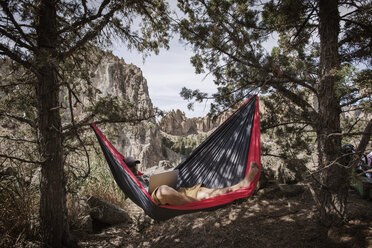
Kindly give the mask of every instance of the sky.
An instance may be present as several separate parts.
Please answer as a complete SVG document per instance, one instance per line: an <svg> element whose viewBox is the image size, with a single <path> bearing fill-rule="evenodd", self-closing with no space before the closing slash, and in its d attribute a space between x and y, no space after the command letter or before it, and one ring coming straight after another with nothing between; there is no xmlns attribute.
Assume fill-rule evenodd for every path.
<svg viewBox="0 0 372 248"><path fill-rule="evenodd" d="M164 111L169 111L173 109L179 109L184 112L188 118L197 117L202 117L208 114L210 107L211 100L201 103L194 103L193 110L187 110L188 101L184 100L180 95L181 89L185 87L193 90L196 89L211 95L217 91L217 87L213 82L213 76L205 74L196 74L194 68L190 62L190 57L194 55L191 46L186 46L178 37L174 37L169 44L169 50L161 49L158 55L152 54L143 61L143 55L135 51L129 51L125 46L113 45L112 50L113 54L123 59L127 64L131 63L141 68L144 77L147 81L150 97L154 106ZM263 46L267 51L271 51L272 47L277 43L278 36L274 34L268 41L264 42Z"/></svg>
<svg viewBox="0 0 372 248"><path fill-rule="evenodd" d="M112 47L114 55L124 59L127 64L131 63L141 68L144 77L147 81L150 97L154 106L166 111L173 109L180 109L185 113L188 118L204 116L209 112L209 103L194 103L194 112L187 109L188 101L184 100L180 95L182 87L186 87L192 89L199 89L203 92L212 93L216 92L216 87L213 82L213 77L209 75L196 75L193 67L190 62L190 58L193 54L191 47L186 47L177 36L171 40L169 50L161 49L158 55L153 54L143 61L143 55L135 51L129 51L125 46L121 47L118 44Z"/></svg>
<svg viewBox="0 0 372 248"><path fill-rule="evenodd" d="M191 45L186 46L185 43L181 42L179 36L176 35L170 42L168 50L162 48L158 55L153 54L143 61L143 55L135 51L129 51L125 46L115 45L111 48L114 55L124 59L127 64L131 63L139 67L142 71L144 77L147 81L150 97L154 106L162 110L167 111L174 109L179 109L184 112L188 118L205 116L209 112L211 100L201 103L194 103L193 110L187 110L188 101L184 100L180 95L181 89L185 87L193 90L197 89L210 95L217 91L217 87L213 82L213 76L205 74L195 74L195 68L190 64L190 59L193 54ZM279 36L275 35L263 44L267 51L271 51ZM168 0L171 10L176 11L178 16L182 15L177 9L175 0Z"/></svg>

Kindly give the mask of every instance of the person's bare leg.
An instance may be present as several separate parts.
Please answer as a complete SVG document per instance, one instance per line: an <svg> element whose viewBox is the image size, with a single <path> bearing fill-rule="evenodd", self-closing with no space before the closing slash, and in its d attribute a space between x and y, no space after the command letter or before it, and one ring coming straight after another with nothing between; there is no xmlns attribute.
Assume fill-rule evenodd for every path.
<svg viewBox="0 0 372 248"><path fill-rule="evenodd" d="M233 186L230 187L234 190L236 190L242 188L248 187L255 178L259 170L258 164L255 162L251 162L250 169L249 171L243 180L239 183Z"/></svg>
<svg viewBox="0 0 372 248"><path fill-rule="evenodd" d="M197 201L197 199L181 194L174 189L166 185L162 185L157 189L156 194L156 196L159 200L162 205L166 204L173 205L180 205L188 203Z"/></svg>
<svg viewBox="0 0 372 248"><path fill-rule="evenodd" d="M255 162L251 162L250 170L249 171L243 180L237 184L229 187L217 189L213 189L202 187L198 190L197 195L197 200L201 200L209 198L220 195L237 190L243 188L248 187L252 181L253 181L256 176L258 172L258 164Z"/></svg>

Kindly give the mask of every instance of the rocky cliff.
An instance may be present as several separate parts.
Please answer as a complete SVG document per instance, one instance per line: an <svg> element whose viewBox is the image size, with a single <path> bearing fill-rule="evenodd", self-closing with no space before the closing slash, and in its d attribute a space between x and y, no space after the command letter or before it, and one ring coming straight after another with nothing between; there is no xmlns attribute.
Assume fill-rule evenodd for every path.
<svg viewBox="0 0 372 248"><path fill-rule="evenodd" d="M160 120L159 124L159 128L164 132L171 135L182 135L182 136L194 134L207 133L215 128L229 116L225 113L216 117L210 117L186 118L185 113L177 109L178 110L173 110L168 113L165 117Z"/></svg>
<svg viewBox="0 0 372 248"><path fill-rule="evenodd" d="M149 96L147 82L145 78L143 77L141 69L132 64L126 64L124 60L117 57L108 52L106 52L98 65L93 72L95 76L92 80L97 86L97 87L102 93L102 95L109 95L122 97L127 100L136 104L136 108L139 112L148 111L153 114L153 106Z"/></svg>
<svg viewBox="0 0 372 248"><path fill-rule="evenodd" d="M175 165L205 137L212 130L217 127L226 117L226 114L215 118L203 117L205 118L186 118L185 113L179 110L172 110L167 114L157 123L154 117L135 125L125 124L116 124L114 129L118 130L118 134L111 140L119 151L125 156L134 156L142 161L140 168L145 169L163 163L165 159ZM126 64L124 60L117 57L108 52L106 52L99 64L93 71L93 76L92 81L100 92L96 100L107 95L116 96L127 100L136 104L137 115L146 112L153 116L154 112L153 105L148 92L147 80L143 77L141 69L132 64Z"/></svg>
<svg viewBox="0 0 372 248"><path fill-rule="evenodd" d="M154 116L153 105L149 96L148 88L146 79L143 77L141 69L132 64L126 64L124 60L117 57L107 52L93 72L94 76L92 80L101 93L96 98L104 97L108 95L115 96L122 98L134 104L138 115L145 112L150 116ZM135 125L131 124L116 124L115 129L118 134L115 138L111 140L115 145L119 152L126 156L132 156L142 160L141 167L151 167L157 165L159 161L166 159L162 156L161 149L161 139L158 126L154 117Z"/></svg>

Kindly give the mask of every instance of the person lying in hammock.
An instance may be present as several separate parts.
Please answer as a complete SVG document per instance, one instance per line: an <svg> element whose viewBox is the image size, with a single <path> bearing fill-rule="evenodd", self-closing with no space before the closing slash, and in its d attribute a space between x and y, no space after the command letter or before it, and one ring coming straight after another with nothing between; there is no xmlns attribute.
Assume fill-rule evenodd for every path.
<svg viewBox="0 0 372 248"><path fill-rule="evenodd" d="M244 179L237 184L229 187L221 188L210 188L202 187L202 184L198 184L193 186L189 188L181 188L178 190L173 189L173 188L166 185L162 185L158 187L152 192L151 196L154 201L157 205L180 205L193 202L202 200L220 195L237 190L243 188L248 187L252 183L256 176L259 170L257 162L251 162L250 169ZM141 162L131 157L126 157L124 160L125 163L137 178L143 186L147 189L149 184L148 176L139 173L137 169L137 165Z"/></svg>

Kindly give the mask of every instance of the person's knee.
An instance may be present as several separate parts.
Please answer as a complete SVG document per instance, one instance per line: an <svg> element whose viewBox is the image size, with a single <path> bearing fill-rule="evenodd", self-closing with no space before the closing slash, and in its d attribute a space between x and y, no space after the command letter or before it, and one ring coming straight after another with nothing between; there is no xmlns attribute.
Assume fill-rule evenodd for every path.
<svg viewBox="0 0 372 248"><path fill-rule="evenodd" d="M165 185L161 185L157 190L156 195L159 200L163 203L167 201L167 200L171 194L171 188L169 186Z"/></svg>

